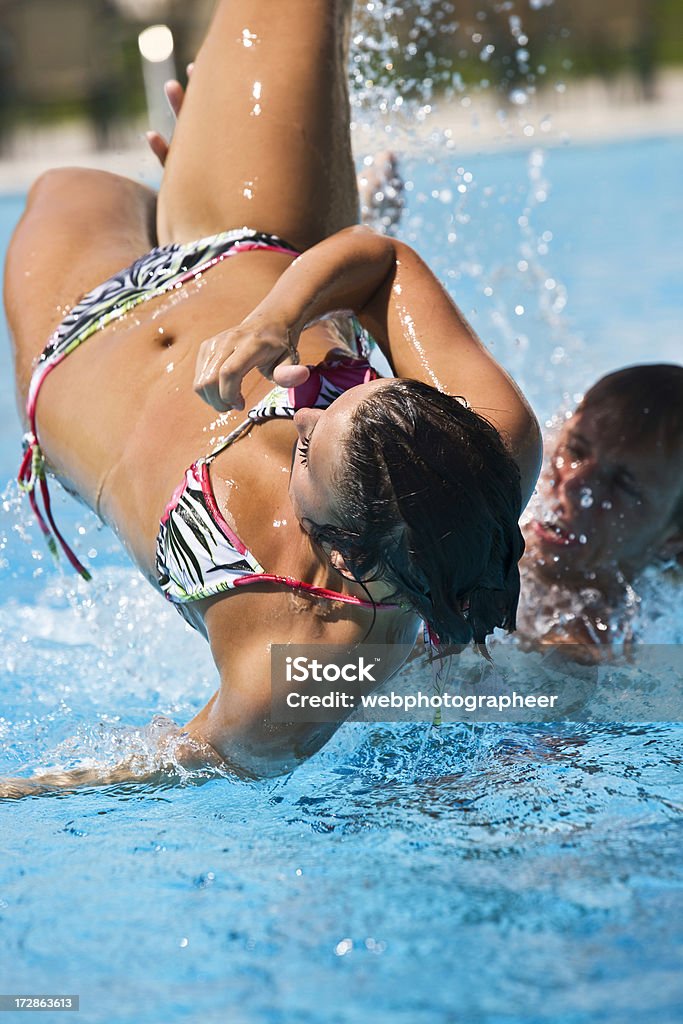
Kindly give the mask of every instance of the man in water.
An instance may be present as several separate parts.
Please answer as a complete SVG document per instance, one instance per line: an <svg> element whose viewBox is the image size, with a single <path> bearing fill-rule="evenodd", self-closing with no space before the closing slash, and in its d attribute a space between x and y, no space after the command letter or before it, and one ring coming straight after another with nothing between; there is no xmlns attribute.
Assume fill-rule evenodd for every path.
<svg viewBox="0 0 683 1024"><path fill-rule="evenodd" d="M633 617L638 601L631 584L645 567L655 564L672 570L683 563L683 366L662 364L629 367L606 375L591 388L561 430L541 491L542 509L525 527L524 583L518 625L522 634L554 643L609 643L633 637Z"/></svg>

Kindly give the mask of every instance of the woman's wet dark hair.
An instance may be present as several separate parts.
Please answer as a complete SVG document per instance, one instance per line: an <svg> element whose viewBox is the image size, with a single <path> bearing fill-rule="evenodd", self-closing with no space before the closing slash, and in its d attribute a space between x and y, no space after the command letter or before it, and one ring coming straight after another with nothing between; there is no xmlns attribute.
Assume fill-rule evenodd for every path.
<svg viewBox="0 0 683 1024"><path fill-rule="evenodd" d="M394 588L394 599L406 602L423 618L443 644L482 643L495 626L514 630L520 585L518 563L525 547L517 521L521 511L520 472L494 427L459 400L418 381L399 379L386 384L358 405L354 413L336 477L338 525L308 525L312 538L326 549L338 550L357 580L382 579Z"/></svg>

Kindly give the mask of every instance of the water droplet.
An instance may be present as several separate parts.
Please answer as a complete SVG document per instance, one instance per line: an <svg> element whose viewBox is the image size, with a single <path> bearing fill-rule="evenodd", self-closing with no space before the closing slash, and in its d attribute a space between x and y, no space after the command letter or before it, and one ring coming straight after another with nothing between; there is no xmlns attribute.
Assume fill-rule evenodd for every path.
<svg viewBox="0 0 683 1024"><path fill-rule="evenodd" d="M365 941L366 950L380 955L386 948L386 943L376 940L372 937L368 937Z"/></svg>

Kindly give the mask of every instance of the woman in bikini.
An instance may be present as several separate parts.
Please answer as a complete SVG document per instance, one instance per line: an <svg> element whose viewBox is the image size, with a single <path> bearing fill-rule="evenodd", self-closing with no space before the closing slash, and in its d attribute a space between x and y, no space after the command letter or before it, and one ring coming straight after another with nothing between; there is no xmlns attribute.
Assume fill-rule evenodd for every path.
<svg viewBox="0 0 683 1024"><path fill-rule="evenodd" d="M357 225L358 197L350 144L346 57L353 0L219 0L183 104L158 195L136 182L97 170L65 169L48 172L34 184L7 257L5 299L15 350L17 384L28 427L21 478L53 546L60 545L78 572L88 575L51 518L46 470L88 503L116 532L142 571L208 640L221 679L217 692L198 716L161 742L156 767L225 765L254 776L288 771L326 741L336 725L275 725L271 720L271 644L399 645L382 665L384 679L397 671L423 620L442 642L482 641L495 625L513 628L519 587L517 563L523 549L517 519L536 482L540 452L538 425L518 389L486 351L438 281L410 247ZM105 776L90 772L23 782L23 791L141 777L139 766L125 764ZM395 378L372 367L379 351Z"/></svg>

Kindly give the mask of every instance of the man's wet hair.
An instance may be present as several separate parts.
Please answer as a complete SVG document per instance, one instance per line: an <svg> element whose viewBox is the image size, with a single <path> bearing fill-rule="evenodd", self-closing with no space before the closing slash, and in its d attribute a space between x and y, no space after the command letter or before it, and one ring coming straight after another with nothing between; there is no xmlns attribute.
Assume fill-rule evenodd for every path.
<svg viewBox="0 0 683 1024"><path fill-rule="evenodd" d="M638 447L646 443L652 443L673 451L683 440L683 367L675 364L646 364L632 366L607 374L595 383L586 393L577 411L590 411L596 423L605 428L611 438L629 446Z"/></svg>
<svg viewBox="0 0 683 1024"><path fill-rule="evenodd" d="M654 447L660 448L672 459L671 472L678 474L681 481L681 497L673 518L683 529L683 466L680 461L683 450L683 366L675 364L645 364L627 367L605 375L590 388L577 408L577 412L589 412L598 430L614 442L636 450Z"/></svg>

